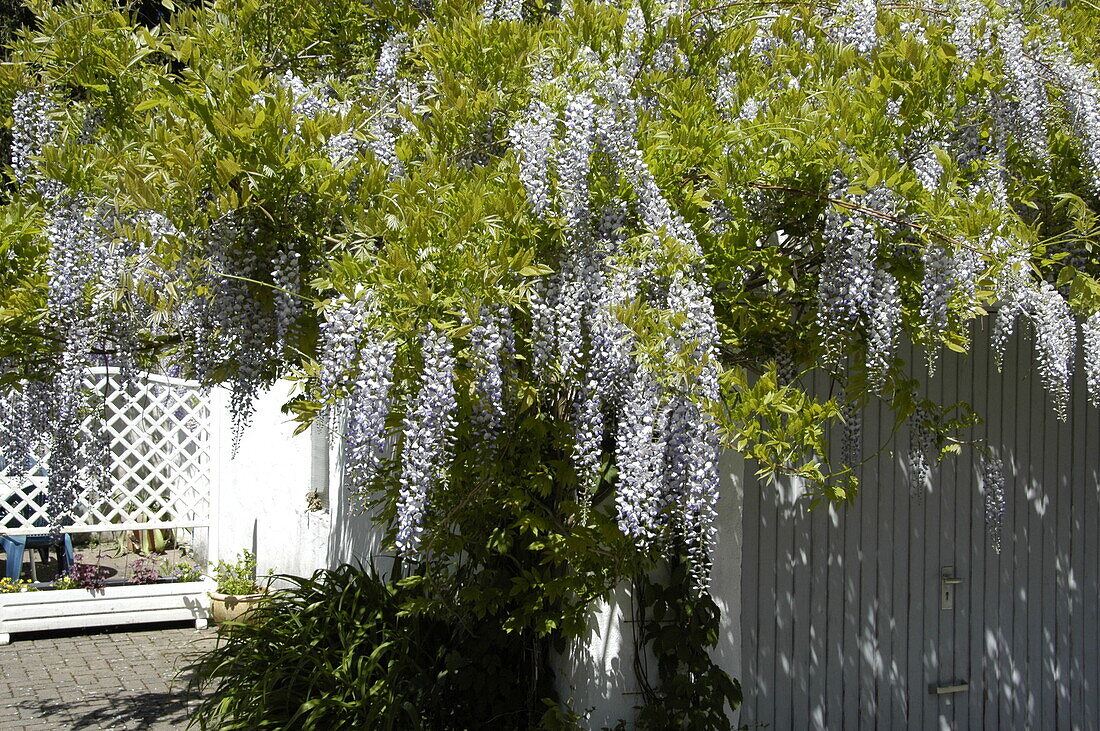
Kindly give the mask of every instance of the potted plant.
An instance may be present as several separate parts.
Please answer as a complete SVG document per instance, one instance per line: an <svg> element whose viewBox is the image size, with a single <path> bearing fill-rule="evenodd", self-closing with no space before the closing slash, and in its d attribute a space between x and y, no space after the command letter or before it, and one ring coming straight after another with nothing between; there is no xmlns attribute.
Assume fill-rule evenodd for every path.
<svg viewBox="0 0 1100 731"><path fill-rule="evenodd" d="M248 621L244 615L255 607L264 596L264 591L256 582L256 558L252 552L245 550L238 554L237 560L232 564L221 559L214 568L214 576L218 589L211 593L211 610L214 621L219 624Z"/></svg>

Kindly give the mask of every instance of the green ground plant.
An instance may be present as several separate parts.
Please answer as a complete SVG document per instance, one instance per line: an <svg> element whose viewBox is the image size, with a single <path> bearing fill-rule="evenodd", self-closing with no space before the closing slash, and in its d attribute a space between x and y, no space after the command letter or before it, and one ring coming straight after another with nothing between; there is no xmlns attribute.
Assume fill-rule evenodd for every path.
<svg viewBox="0 0 1100 731"><path fill-rule="evenodd" d="M332 571L319 571L309 578L278 577L290 585L273 593L255 610L252 622L222 636L221 643L190 668L194 688L205 693L193 719L203 729L446 729L479 728L491 718L494 728L528 728L543 723L552 728L561 715L557 709L530 700L548 696L549 677L531 674L540 661L522 633L504 631L502 616L487 616L473 623L452 613L408 612L408 607L423 598L421 584L384 581L373 569L347 565Z"/></svg>

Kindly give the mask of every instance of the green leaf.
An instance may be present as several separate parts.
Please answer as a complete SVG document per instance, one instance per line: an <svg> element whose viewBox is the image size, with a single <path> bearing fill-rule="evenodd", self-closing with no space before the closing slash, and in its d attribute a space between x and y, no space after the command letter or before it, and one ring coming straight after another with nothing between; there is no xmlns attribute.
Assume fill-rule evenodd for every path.
<svg viewBox="0 0 1100 731"><path fill-rule="evenodd" d="M553 270L545 266L532 264L523 267L518 272L521 276L528 277L537 277L546 276L553 273Z"/></svg>

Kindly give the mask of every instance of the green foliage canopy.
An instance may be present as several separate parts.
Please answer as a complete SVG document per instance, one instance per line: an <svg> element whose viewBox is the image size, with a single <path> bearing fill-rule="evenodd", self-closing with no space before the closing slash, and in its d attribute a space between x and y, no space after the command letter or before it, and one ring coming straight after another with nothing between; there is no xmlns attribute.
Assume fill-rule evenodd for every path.
<svg viewBox="0 0 1100 731"><path fill-rule="evenodd" d="M294 377L301 389L288 408L304 425L355 397L357 366L368 340L391 380L381 426L393 446L364 480L363 491L393 521L418 505L430 514L416 556L451 568L432 574L484 614L539 633L579 629L584 604L637 567L633 544L705 553L710 528L676 529L711 508L661 508L656 541L630 541L614 523L634 508L620 488L641 471L621 438L630 398L596 413L600 431L584 462L577 457L584 422L576 416L594 382L598 322L626 341L632 373L645 373L664 422L688 411L720 442L753 458L763 473L804 477L830 500L851 498L857 457L830 463L827 434L852 404L879 397L938 438L955 423L906 376L895 345L904 337L925 347L933 364L941 350L966 351L973 322L1000 302L998 332L1005 336L1017 314L1031 319L1039 336L1039 367L1057 409L1082 320L1090 383L1100 383L1100 273L1095 256L1100 158L1096 7L1085 1L1050 7L964 0L946 5L875 3L476 3L469 0L271 3L223 0L151 14L103 0L30 4L35 23L19 33L0 72L0 109L12 109L11 165L0 215L0 354L7 385L54 381L75 362L123 362L172 370L210 382L233 382L242 424L255 391L276 377ZM455 407L438 428L449 449L423 457L436 488L426 497L408 489L416 408L429 409L425 331L450 342ZM505 409L490 459L477 424L488 399L476 333L487 312L507 313L516 345L504 375ZM569 305L588 311L595 287L626 281L631 287L583 325L565 326ZM339 311L361 305L362 330L348 354L331 350ZM824 366L844 388L833 399L805 392L793 376ZM560 355L568 337L580 337L579 362L540 356L551 338ZM575 253L596 241L598 277L585 281Z"/></svg>

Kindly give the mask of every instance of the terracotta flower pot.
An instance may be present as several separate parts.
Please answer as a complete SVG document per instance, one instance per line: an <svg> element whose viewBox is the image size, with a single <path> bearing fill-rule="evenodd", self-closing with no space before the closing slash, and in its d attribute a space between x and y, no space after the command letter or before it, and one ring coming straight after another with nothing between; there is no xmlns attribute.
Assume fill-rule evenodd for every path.
<svg viewBox="0 0 1100 731"><path fill-rule="evenodd" d="M243 595L235 595L214 592L210 593L211 601L211 614L214 622L220 625L229 622L249 623L253 621L248 615L265 595L265 593L259 593Z"/></svg>

